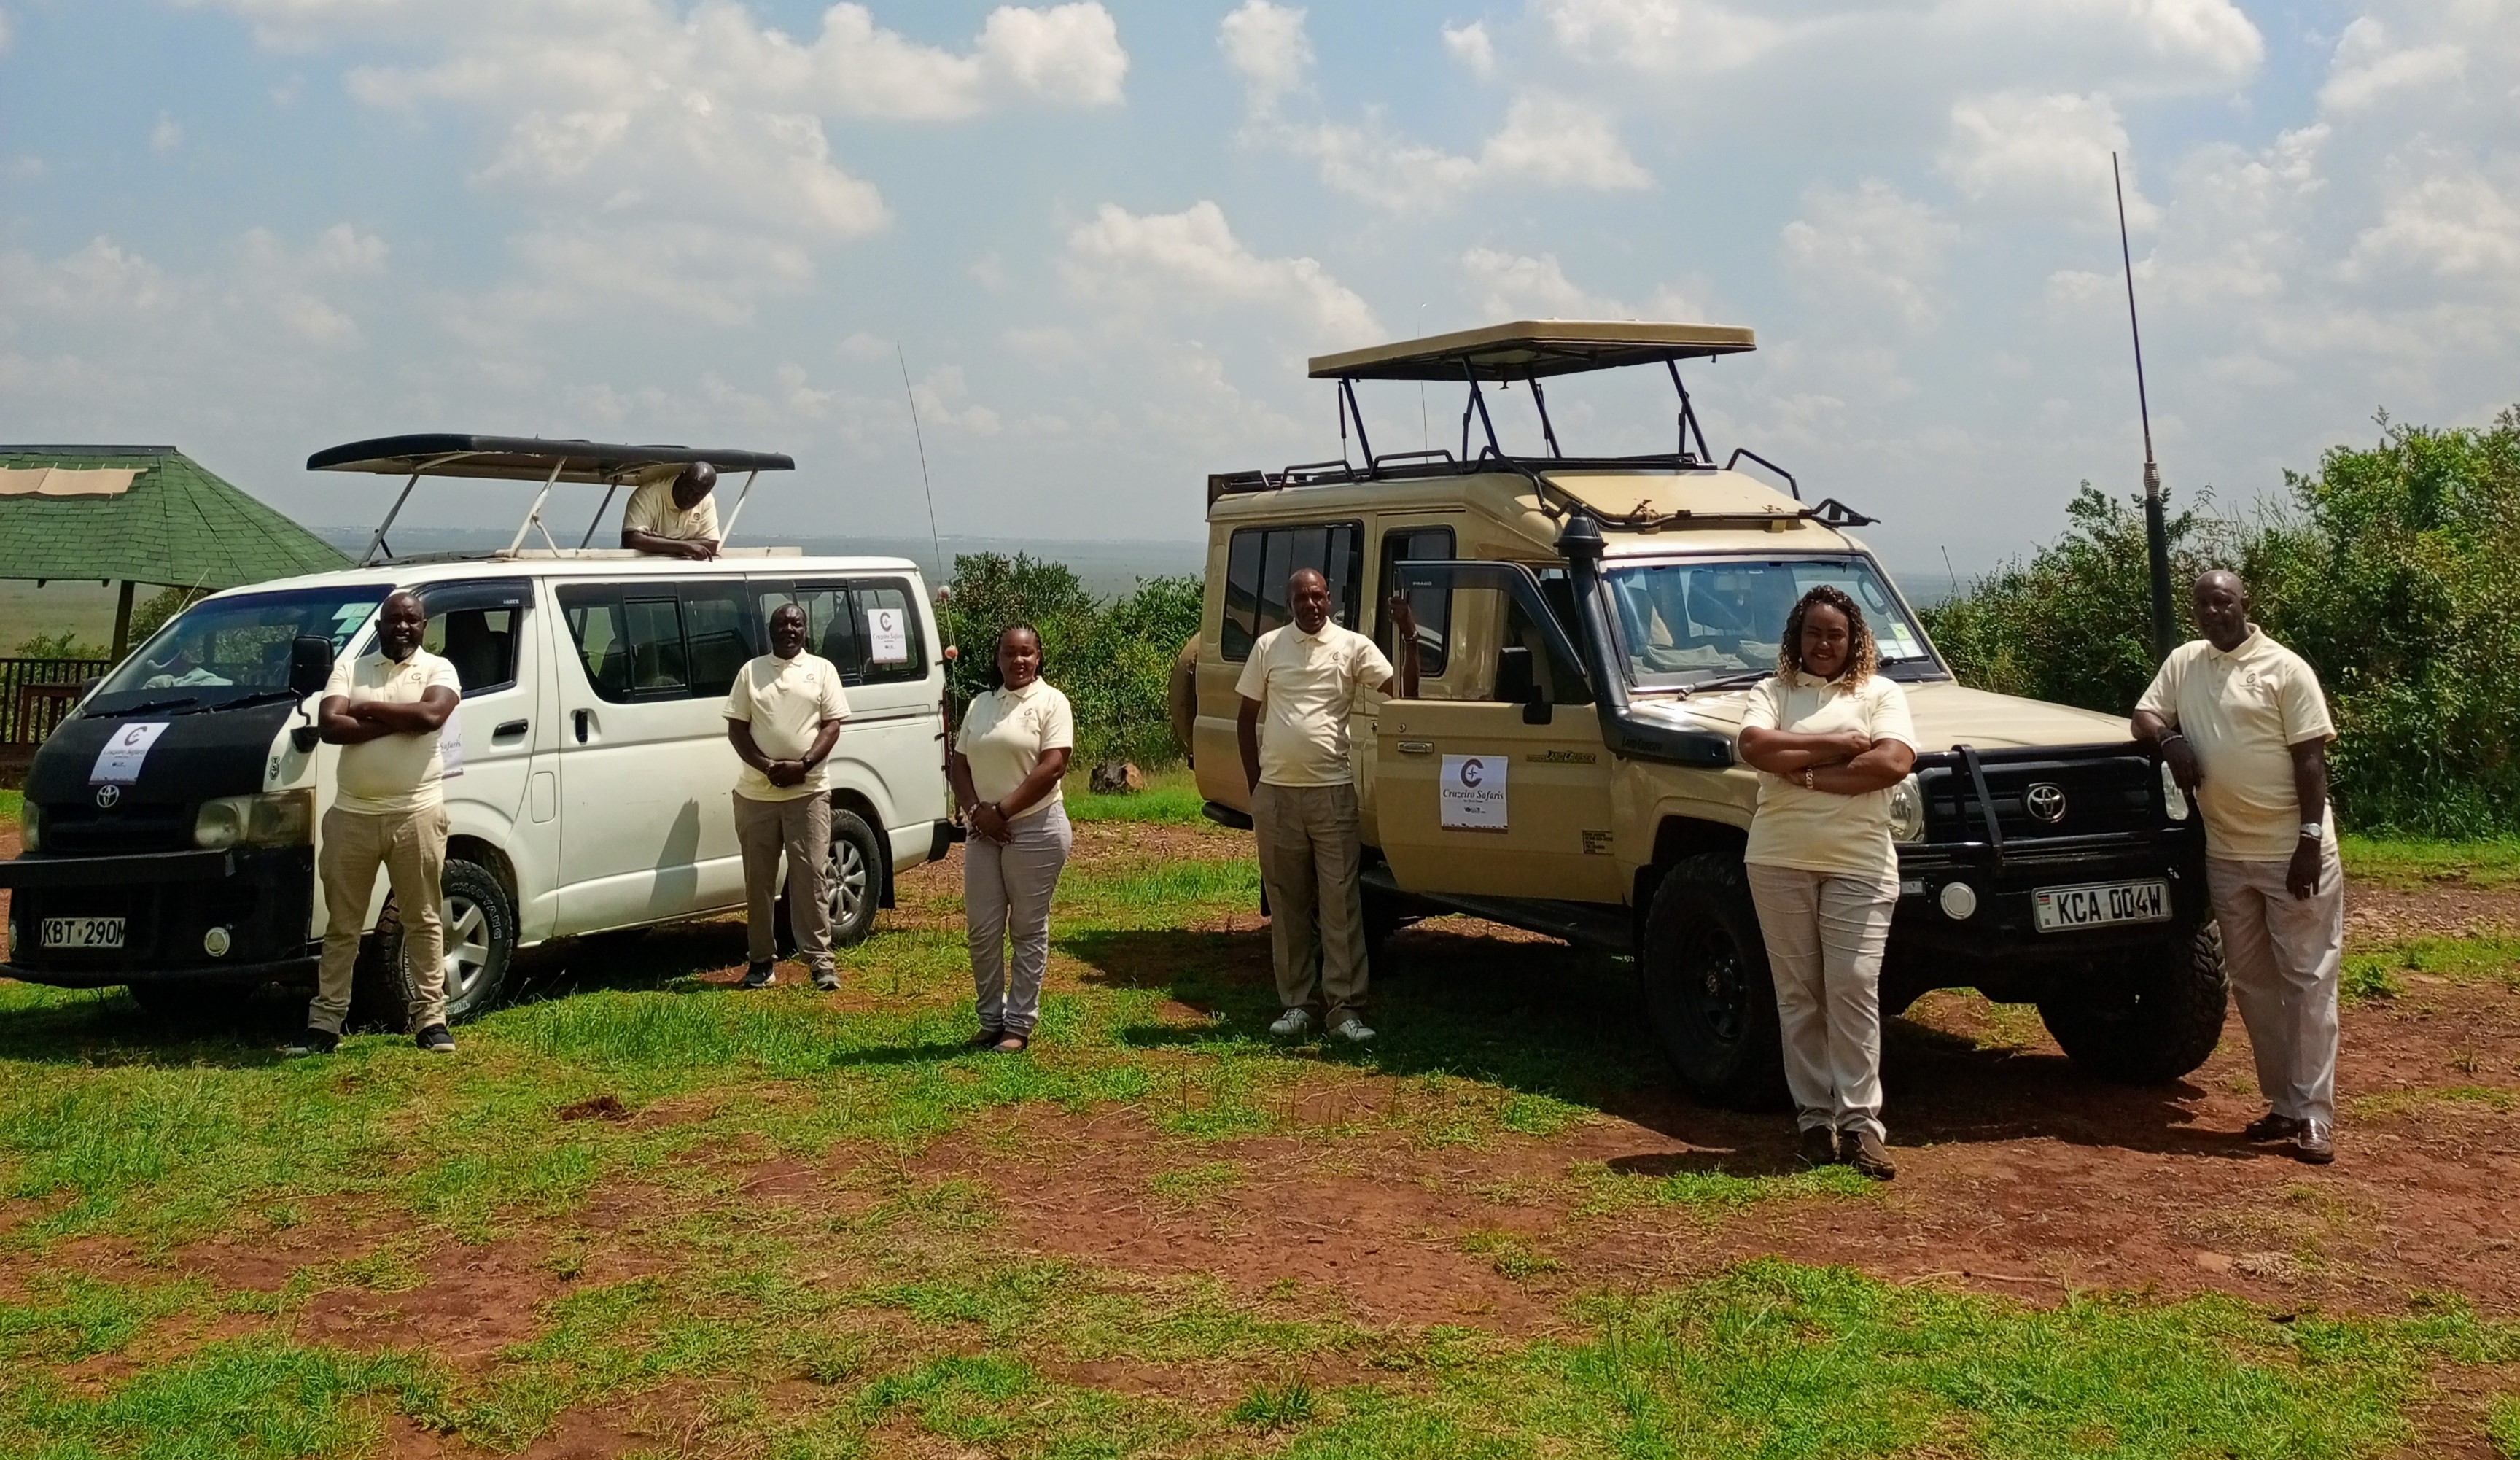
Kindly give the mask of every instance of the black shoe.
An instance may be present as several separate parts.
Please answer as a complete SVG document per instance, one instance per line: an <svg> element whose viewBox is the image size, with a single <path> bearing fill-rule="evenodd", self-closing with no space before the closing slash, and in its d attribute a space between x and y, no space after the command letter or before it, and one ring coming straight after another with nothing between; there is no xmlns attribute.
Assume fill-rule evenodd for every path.
<svg viewBox="0 0 2520 1460"><path fill-rule="evenodd" d="M1882 1137L1867 1129L1860 1128L1842 1133L1845 1163L1869 1179L1883 1181L1894 1179L1898 1170Z"/></svg>
<svg viewBox="0 0 2520 1460"><path fill-rule="evenodd" d="M340 1034L309 1026L300 1036L283 1049L284 1055L293 1057L331 1054L337 1050L340 1042Z"/></svg>
<svg viewBox="0 0 2520 1460"><path fill-rule="evenodd" d="M457 1045L447 1026L441 1023L429 1025L415 1035L415 1044L424 1051L434 1054L453 1055L456 1051Z"/></svg>
<svg viewBox="0 0 2520 1460"><path fill-rule="evenodd" d="M748 989L758 989L772 986L775 975L775 965L770 962L751 963L740 986Z"/></svg>
<svg viewBox="0 0 2520 1460"><path fill-rule="evenodd" d="M1800 1133L1797 1154L1799 1160L1808 1167L1817 1168L1833 1164L1840 1159L1837 1133L1828 1126L1804 1128Z"/></svg>
<svg viewBox="0 0 2520 1460"><path fill-rule="evenodd" d="M2293 1139L2293 1154L2296 1160L2306 1163L2322 1165L2332 1163L2335 1158L2331 1130L2327 1122L2313 1118L2298 1121L2298 1129Z"/></svg>
<svg viewBox="0 0 2520 1460"><path fill-rule="evenodd" d="M2244 1138L2253 1143L2268 1143L2291 1140L2301 1133L2304 1123L2300 1118L2279 1115L2272 1110L2243 1128Z"/></svg>
<svg viewBox="0 0 2520 1460"><path fill-rule="evenodd" d="M838 991L841 987L840 979L835 969L821 972L814 975L813 981L815 989L826 992Z"/></svg>

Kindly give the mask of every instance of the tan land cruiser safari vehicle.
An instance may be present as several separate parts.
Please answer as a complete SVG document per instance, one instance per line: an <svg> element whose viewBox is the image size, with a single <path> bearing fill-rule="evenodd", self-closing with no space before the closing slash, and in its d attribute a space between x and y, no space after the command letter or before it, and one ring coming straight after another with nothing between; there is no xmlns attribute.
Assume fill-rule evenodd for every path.
<svg viewBox="0 0 2520 1460"><path fill-rule="evenodd" d="M1249 799L1236 744L1236 680L1255 638L1288 619L1283 590L1294 569L1325 572L1340 622L1396 649L1384 605L1395 591L1411 596L1422 680L1417 700L1363 696L1352 724L1367 855L1364 897L1372 945L1420 916L1465 913L1635 956L1652 1024L1684 1082L1702 1099L1767 1105L1784 1094L1774 987L1740 861L1759 785L1734 751L1746 691L1773 672L1788 610L1814 584L1835 584L1866 607L1886 674L1906 687L1921 745L1913 773L1894 791L1902 888L1880 991L1889 1014L1935 987L1973 987L2002 1002L2031 1002L2073 1060L2115 1080L2165 1081L2194 1070L2218 1043L2228 997L2219 937L2208 907L2201 830L2166 771L2118 717L1960 687L1873 554L1848 530L1874 522L1831 499L1807 505L1791 476L1744 448L1715 464L1681 378L1680 363L1753 349L1751 330L1709 326L1554 321L1515 323L1313 359L1310 376L1336 382L1343 429L1352 421L1362 458L1211 476L1205 616L1175 676L1174 720L1214 820L1248 827ZM1542 382L1564 374L1638 366L1668 372L1676 396L1675 450L1647 456L1588 459L1560 449ZM1466 385L1460 448L1372 454L1355 392L1359 381ZM1499 446L1490 395L1526 393L1546 454L1516 457ZM1788 489L1735 469L1746 457Z"/></svg>

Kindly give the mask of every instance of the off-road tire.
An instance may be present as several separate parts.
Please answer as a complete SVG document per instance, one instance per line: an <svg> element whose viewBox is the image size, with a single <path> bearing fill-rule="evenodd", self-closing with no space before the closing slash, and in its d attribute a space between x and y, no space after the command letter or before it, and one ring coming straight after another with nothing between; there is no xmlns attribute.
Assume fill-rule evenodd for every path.
<svg viewBox="0 0 2520 1460"><path fill-rule="evenodd" d="M1742 864L1735 853L1708 852L1680 861L1661 879L1649 906L1638 964L1651 1026L1685 1087L1703 1102L1733 1109L1768 1110L1787 1104L1777 1004L1766 949Z"/></svg>
<svg viewBox="0 0 2520 1460"><path fill-rule="evenodd" d="M517 945L518 922L513 899L496 872L478 862L451 856L444 865L441 886L442 935L447 967L445 995L448 1024L463 1024L493 1006L501 993ZM407 1011L412 983L406 962L401 915L395 899L389 896L373 935L363 942L361 960L355 969L348 1027L409 1032Z"/></svg>
<svg viewBox="0 0 2520 1460"><path fill-rule="evenodd" d="M2203 1064L2220 1042L2229 1000L2219 927L2209 918L2182 941L2132 952L2092 969L2085 992L2056 994L2038 1003L2042 1018L2050 1034L2077 1065L2103 1079L2130 1084L2158 1084L2180 1079Z"/></svg>
<svg viewBox="0 0 2520 1460"><path fill-rule="evenodd" d="M832 850L825 866L825 885L831 909L832 940L833 948L852 946L864 939L873 930L881 901L885 871L884 848L874 827L856 811L835 805L831 812ZM774 943L781 957L790 955L797 949L784 881L774 908Z"/></svg>

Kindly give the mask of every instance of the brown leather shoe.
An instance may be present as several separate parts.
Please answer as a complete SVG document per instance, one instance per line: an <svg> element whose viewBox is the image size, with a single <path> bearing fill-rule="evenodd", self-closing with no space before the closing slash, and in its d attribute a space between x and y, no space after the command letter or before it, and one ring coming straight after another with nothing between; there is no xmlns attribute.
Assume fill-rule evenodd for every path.
<svg viewBox="0 0 2520 1460"><path fill-rule="evenodd" d="M2291 1140L2299 1134L2304 1123L2300 1118L2280 1115L2271 1110L2267 1114L2246 1125L2243 1132L2244 1138L2253 1143L2267 1143Z"/></svg>
<svg viewBox="0 0 2520 1460"><path fill-rule="evenodd" d="M2298 1132L2293 1139L2293 1154L2298 1161L2313 1164L2329 1164L2335 1160L2331 1131L2328 1122L2313 1118L2300 1121Z"/></svg>
<svg viewBox="0 0 2520 1460"><path fill-rule="evenodd" d="M1800 1132L1797 1157L1807 1167L1818 1168L1837 1163L1840 1151L1837 1133L1830 1126L1806 1127Z"/></svg>
<svg viewBox="0 0 2520 1460"><path fill-rule="evenodd" d="M1841 1133L1843 1160L1860 1173L1872 1180L1883 1181L1895 1179L1897 1168L1882 1137L1868 1129L1860 1128Z"/></svg>

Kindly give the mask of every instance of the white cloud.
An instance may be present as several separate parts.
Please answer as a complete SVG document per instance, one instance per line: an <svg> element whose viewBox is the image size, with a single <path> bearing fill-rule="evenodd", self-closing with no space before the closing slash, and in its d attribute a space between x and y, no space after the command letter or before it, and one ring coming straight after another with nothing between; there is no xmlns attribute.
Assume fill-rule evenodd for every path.
<svg viewBox="0 0 2520 1460"><path fill-rule="evenodd" d="M1937 160L1937 169L1970 200L1999 206L2099 223L2114 219L2110 154L2127 150L2128 136L2116 110L2106 97L2010 91L1960 100L1952 107L1949 138ZM2126 192L2128 219L2132 227L2148 228L2155 210L2130 179Z"/></svg>
<svg viewBox="0 0 2520 1460"><path fill-rule="evenodd" d="M2355 278L2400 271L2422 271L2447 280L2484 280L2520 298L2520 208L2486 177L2470 174L2429 176L2390 200L2379 223L2359 233L2347 261L2348 275Z"/></svg>
<svg viewBox="0 0 2520 1460"><path fill-rule="evenodd" d="M1884 310L1912 327L1931 326L1938 318L1937 288L1955 229L1926 205L1907 198L1886 182L1868 179L1852 192L1816 184L1805 192L1801 216L1783 228L1780 239L1787 270L1807 292L1862 311Z"/></svg>
<svg viewBox="0 0 2520 1460"><path fill-rule="evenodd" d="M1758 12L1704 0L1541 0L1540 11L1558 45L1581 59L1651 72L1704 74L1735 70L1753 64L1794 38L1827 26L1828 21L1783 22Z"/></svg>
<svg viewBox="0 0 2520 1460"><path fill-rule="evenodd" d="M0 280L6 281L0 299L15 302L12 315L29 304L77 319L110 314L137 314L155 311L170 302L172 295L163 271L154 262L125 249L110 237L99 235L76 251L51 261L21 251L0 254Z"/></svg>
<svg viewBox="0 0 2520 1460"><path fill-rule="evenodd" d="M1485 141L1479 160L1479 178L1526 180L1548 185L1608 191L1642 189L1652 178L1626 151L1610 118L1599 112L1561 97L1525 93L1512 101L1503 128Z"/></svg>
<svg viewBox="0 0 2520 1460"><path fill-rule="evenodd" d="M1535 318L1582 319L1625 316L1628 311L1617 300L1584 291L1568 280L1554 254L1519 255L1489 248L1474 248L1462 254L1461 266L1482 321L1501 321Z"/></svg>
<svg viewBox="0 0 2520 1460"><path fill-rule="evenodd" d="M184 127L168 114L161 110L151 132L150 143L153 150L161 153L170 151L180 146L184 139Z"/></svg>
<svg viewBox="0 0 2520 1460"><path fill-rule="evenodd" d="M1493 41L1483 22L1474 22L1462 26L1444 25L1441 32L1446 51L1475 77L1484 80L1494 77L1498 68Z"/></svg>
<svg viewBox="0 0 2520 1460"><path fill-rule="evenodd" d="M2385 105L2400 94L2424 92L2456 84L2463 80L2468 59L2465 47L2448 42L2392 49L2383 21L2366 15L2348 23L2338 41L2328 77L2319 94L2321 108L2330 114L2351 114Z"/></svg>
<svg viewBox="0 0 2520 1460"><path fill-rule="evenodd" d="M1273 4L1268 0L1247 0L1219 23L1219 44L1233 69L1244 79L1247 105L1254 115L1272 114L1282 96L1304 84L1315 59L1305 28L1306 10Z"/></svg>
<svg viewBox="0 0 2520 1460"><path fill-rule="evenodd" d="M1086 296L1162 311L1198 314L1225 308L1257 310L1294 324L1298 341L1307 346L1333 347L1366 343L1382 336L1381 326L1362 297L1336 281L1319 261L1309 256L1267 258L1254 254L1235 237L1218 204L1204 200L1179 213L1140 215L1106 203L1093 221L1076 228L1068 238L1066 271L1070 285Z"/></svg>
<svg viewBox="0 0 2520 1460"><path fill-rule="evenodd" d="M0 53L6 53L13 38L13 32L10 18L6 11L0 11Z"/></svg>

